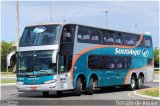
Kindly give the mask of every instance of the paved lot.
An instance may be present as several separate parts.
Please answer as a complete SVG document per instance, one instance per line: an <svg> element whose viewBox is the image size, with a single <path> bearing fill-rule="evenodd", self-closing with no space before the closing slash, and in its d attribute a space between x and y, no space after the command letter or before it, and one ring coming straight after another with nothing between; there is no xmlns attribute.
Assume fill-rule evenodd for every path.
<svg viewBox="0 0 160 106"><path fill-rule="evenodd" d="M43 97L42 93L40 92L17 92L15 85L10 85L12 86L1 86L2 94L2 100L20 100L24 102L21 104L33 104L35 100L35 103L36 105L41 104L50 104L54 103L58 104L62 104L62 101L60 100L65 100L79 102L75 100L79 100L113 100L142 100L146 98L144 98L138 97L133 94L133 92L126 90L123 88L108 89L104 90L95 90L97 91L93 94L95 95L87 95L83 94L80 96L74 96L73 92L64 92L62 96L57 96L55 92L50 92L50 95L47 97ZM159 83L157 82L153 82L151 83L145 83L144 88L158 87L159 85ZM32 101L32 102L30 101L31 99ZM24 100L26 101L23 101Z"/></svg>

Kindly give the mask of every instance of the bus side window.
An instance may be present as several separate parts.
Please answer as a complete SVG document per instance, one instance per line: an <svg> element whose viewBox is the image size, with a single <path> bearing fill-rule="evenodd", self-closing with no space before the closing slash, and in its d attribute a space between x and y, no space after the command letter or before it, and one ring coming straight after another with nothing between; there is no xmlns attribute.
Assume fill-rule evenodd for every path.
<svg viewBox="0 0 160 106"><path fill-rule="evenodd" d="M124 69L125 67L124 68L125 64L125 58L123 57L117 57L116 66L117 69Z"/></svg>
<svg viewBox="0 0 160 106"><path fill-rule="evenodd" d="M144 47L144 37L143 37L139 45L137 46L140 47Z"/></svg>
<svg viewBox="0 0 160 106"><path fill-rule="evenodd" d="M89 27L79 26L78 31L78 33L77 38L78 42L85 43L90 43L90 31Z"/></svg>
<svg viewBox="0 0 160 106"><path fill-rule="evenodd" d="M140 38L140 35L135 35L135 44L136 46Z"/></svg>
<svg viewBox="0 0 160 106"><path fill-rule="evenodd" d="M123 37L122 33L118 33L117 35L116 33L116 37L115 44L120 45L125 45L124 40L124 35Z"/></svg>
<svg viewBox="0 0 160 106"><path fill-rule="evenodd" d="M129 69L130 68L132 64L131 65L132 61L132 58L131 57L127 57L127 61L126 66L127 64L127 69Z"/></svg>
<svg viewBox="0 0 160 106"><path fill-rule="evenodd" d="M151 47L152 45L152 41L151 37L144 37L144 46L147 47Z"/></svg>
<svg viewBox="0 0 160 106"><path fill-rule="evenodd" d="M134 46L135 45L134 36L130 34L129 34L125 37L127 37L126 40L126 45L129 46Z"/></svg>
<svg viewBox="0 0 160 106"><path fill-rule="evenodd" d="M107 45L114 44L115 43L114 34L114 32L110 31L104 31L104 44L109 44Z"/></svg>
<svg viewBox="0 0 160 106"><path fill-rule="evenodd" d="M105 56L94 55L90 55L88 58L88 67L91 69L105 69Z"/></svg>
<svg viewBox="0 0 160 106"><path fill-rule="evenodd" d="M107 65L107 69L114 69L115 67L115 57L111 56L113 57L109 56L108 58Z"/></svg>
<svg viewBox="0 0 160 106"><path fill-rule="evenodd" d="M74 37L75 31L75 26L69 25L65 25L67 26L64 26L62 34L61 42L72 42Z"/></svg>
<svg viewBox="0 0 160 106"><path fill-rule="evenodd" d="M100 32L98 29L94 28L90 28L91 30L90 36L91 38L91 43L96 44L100 44L101 41Z"/></svg>

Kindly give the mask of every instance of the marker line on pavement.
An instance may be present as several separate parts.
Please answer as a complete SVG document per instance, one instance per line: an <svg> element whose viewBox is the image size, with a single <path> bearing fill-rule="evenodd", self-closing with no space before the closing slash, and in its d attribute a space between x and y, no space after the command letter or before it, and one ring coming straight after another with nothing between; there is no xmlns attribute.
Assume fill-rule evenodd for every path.
<svg viewBox="0 0 160 106"><path fill-rule="evenodd" d="M138 99L149 100L148 98L138 96L134 94L134 91L130 92L128 94L129 98L130 97Z"/></svg>

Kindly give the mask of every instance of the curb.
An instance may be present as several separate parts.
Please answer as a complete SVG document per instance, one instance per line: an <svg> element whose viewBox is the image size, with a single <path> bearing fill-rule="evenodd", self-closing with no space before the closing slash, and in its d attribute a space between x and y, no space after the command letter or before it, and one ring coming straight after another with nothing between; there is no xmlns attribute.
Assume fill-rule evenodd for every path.
<svg viewBox="0 0 160 106"><path fill-rule="evenodd" d="M160 82L159 80L155 80L152 82Z"/></svg>
<svg viewBox="0 0 160 106"><path fill-rule="evenodd" d="M139 90L133 91L133 94L137 96L150 99L159 100L160 100L160 98L158 97L154 97L143 95L136 93L137 92L135 91L139 91L141 90ZM148 89L150 89L149 87Z"/></svg>
<svg viewBox="0 0 160 106"><path fill-rule="evenodd" d="M0 84L0 86L7 86L16 85L16 83L8 83L4 84Z"/></svg>

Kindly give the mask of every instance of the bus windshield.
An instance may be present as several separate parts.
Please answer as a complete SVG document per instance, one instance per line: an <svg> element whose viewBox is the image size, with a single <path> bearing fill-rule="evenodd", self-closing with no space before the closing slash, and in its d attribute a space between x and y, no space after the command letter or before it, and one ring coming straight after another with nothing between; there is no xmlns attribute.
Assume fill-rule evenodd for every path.
<svg viewBox="0 0 160 106"><path fill-rule="evenodd" d="M52 52L50 51L44 51L46 52L42 51L44 52L31 52L19 53L17 58L18 62L17 73L19 75L45 75L56 74L56 64L53 64L51 60L52 59L52 55L53 51Z"/></svg>
<svg viewBox="0 0 160 106"><path fill-rule="evenodd" d="M59 34L60 30L60 25L40 25L42 26L37 26L27 27L25 28L23 33L22 36L20 43L20 47L31 46L49 45L55 44L58 43Z"/></svg>

